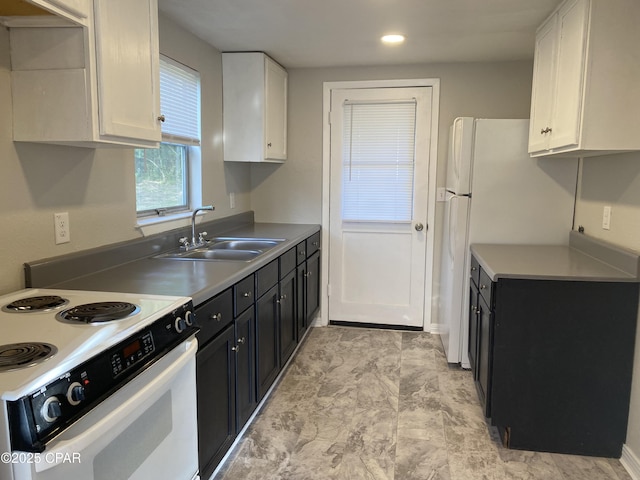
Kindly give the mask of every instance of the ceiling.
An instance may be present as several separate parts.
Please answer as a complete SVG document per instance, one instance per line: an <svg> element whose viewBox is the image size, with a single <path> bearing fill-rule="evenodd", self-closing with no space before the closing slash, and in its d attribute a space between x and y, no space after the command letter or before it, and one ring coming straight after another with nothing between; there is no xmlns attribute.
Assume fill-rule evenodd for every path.
<svg viewBox="0 0 640 480"><path fill-rule="evenodd" d="M162 13L221 51L264 51L287 68L342 66L369 66L445 62L478 62L532 59L535 29L562 0L159 0L159 8ZM389 33L403 33L407 38L401 46L383 46L379 40L381 36Z"/></svg>

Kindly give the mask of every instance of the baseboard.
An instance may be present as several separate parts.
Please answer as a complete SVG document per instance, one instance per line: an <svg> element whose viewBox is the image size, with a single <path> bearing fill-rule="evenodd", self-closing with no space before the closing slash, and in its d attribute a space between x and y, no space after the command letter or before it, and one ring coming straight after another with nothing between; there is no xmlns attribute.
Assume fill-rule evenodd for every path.
<svg viewBox="0 0 640 480"><path fill-rule="evenodd" d="M627 471L633 480L640 480L640 459L633 453L629 447L625 444L623 447L621 456L620 461L623 466Z"/></svg>
<svg viewBox="0 0 640 480"><path fill-rule="evenodd" d="M442 325L437 323L432 323L429 328L429 332L432 334L440 334L441 332Z"/></svg>

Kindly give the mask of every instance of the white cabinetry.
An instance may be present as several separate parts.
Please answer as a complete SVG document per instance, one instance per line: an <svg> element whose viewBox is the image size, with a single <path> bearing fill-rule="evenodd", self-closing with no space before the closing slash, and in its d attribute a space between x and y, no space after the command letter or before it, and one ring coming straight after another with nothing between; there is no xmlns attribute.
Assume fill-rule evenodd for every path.
<svg viewBox="0 0 640 480"><path fill-rule="evenodd" d="M224 161L247 162L283 162L287 156L287 72L271 58L260 52L222 53L223 71Z"/></svg>
<svg viewBox="0 0 640 480"><path fill-rule="evenodd" d="M94 147L103 145L114 146L157 147L161 138L159 94L159 67L157 9L157 0L94 0L89 13L88 26L27 26L24 21L10 24L14 140Z"/></svg>
<svg viewBox="0 0 640 480"><path fill-rule="evenodd" d="M640 3L635 0L566 0L539 28L536 36L529 144L529 153L533 156L557 155L566 156L590 156L640 149L640 137L637 133L637 117L640 106L640 32L636 24L640 14Z"/></svg>
<svg viewBox="0 0 640 480"><path fill-rule="evenodd" d="M89 17L91 9L91 0L27 0L28 2L33 4L59 16L73 21L83 25L88 25Z"/></svg>

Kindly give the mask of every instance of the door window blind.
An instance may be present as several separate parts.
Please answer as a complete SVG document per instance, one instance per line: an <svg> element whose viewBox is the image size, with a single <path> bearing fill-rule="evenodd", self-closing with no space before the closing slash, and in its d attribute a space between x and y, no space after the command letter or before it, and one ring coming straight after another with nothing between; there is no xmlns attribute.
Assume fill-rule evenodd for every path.
<svg viewBox="0 0 640 480"><path fill-rule="evenodd" d="M343 170L342 193L342 220L352 222L389 222L398 223L411 222L413 210L413 195L414 175L416 102L414 100L377 103L354 103L346 102L343 109Z"/></svg>
<svg viewBox="0 0 640 480"><path fill-rule="evenodd" d="M166 57L160 56L160 86L161 112L166 119L162 124L162 137L164 142L195 146L200 145L200 82L199 73Z"/></svg>

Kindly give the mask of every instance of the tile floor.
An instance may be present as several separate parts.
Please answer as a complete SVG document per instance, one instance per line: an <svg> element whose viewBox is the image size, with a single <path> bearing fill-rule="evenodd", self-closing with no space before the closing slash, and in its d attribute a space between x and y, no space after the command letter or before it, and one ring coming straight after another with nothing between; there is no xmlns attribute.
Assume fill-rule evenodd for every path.
<svg viewBox="0 0 640 480"><path fill-rule="evenodd" d="M554 480L632 480L618 460L510 450L501 447L496 434L488 429L482 414L470 372L451 368L446 363L438 336L425 333L338 327L313 328L271 396L217 475L216 480L282 479L287 480L365 479L388 480L501 480L505 479Z"/></svg>

